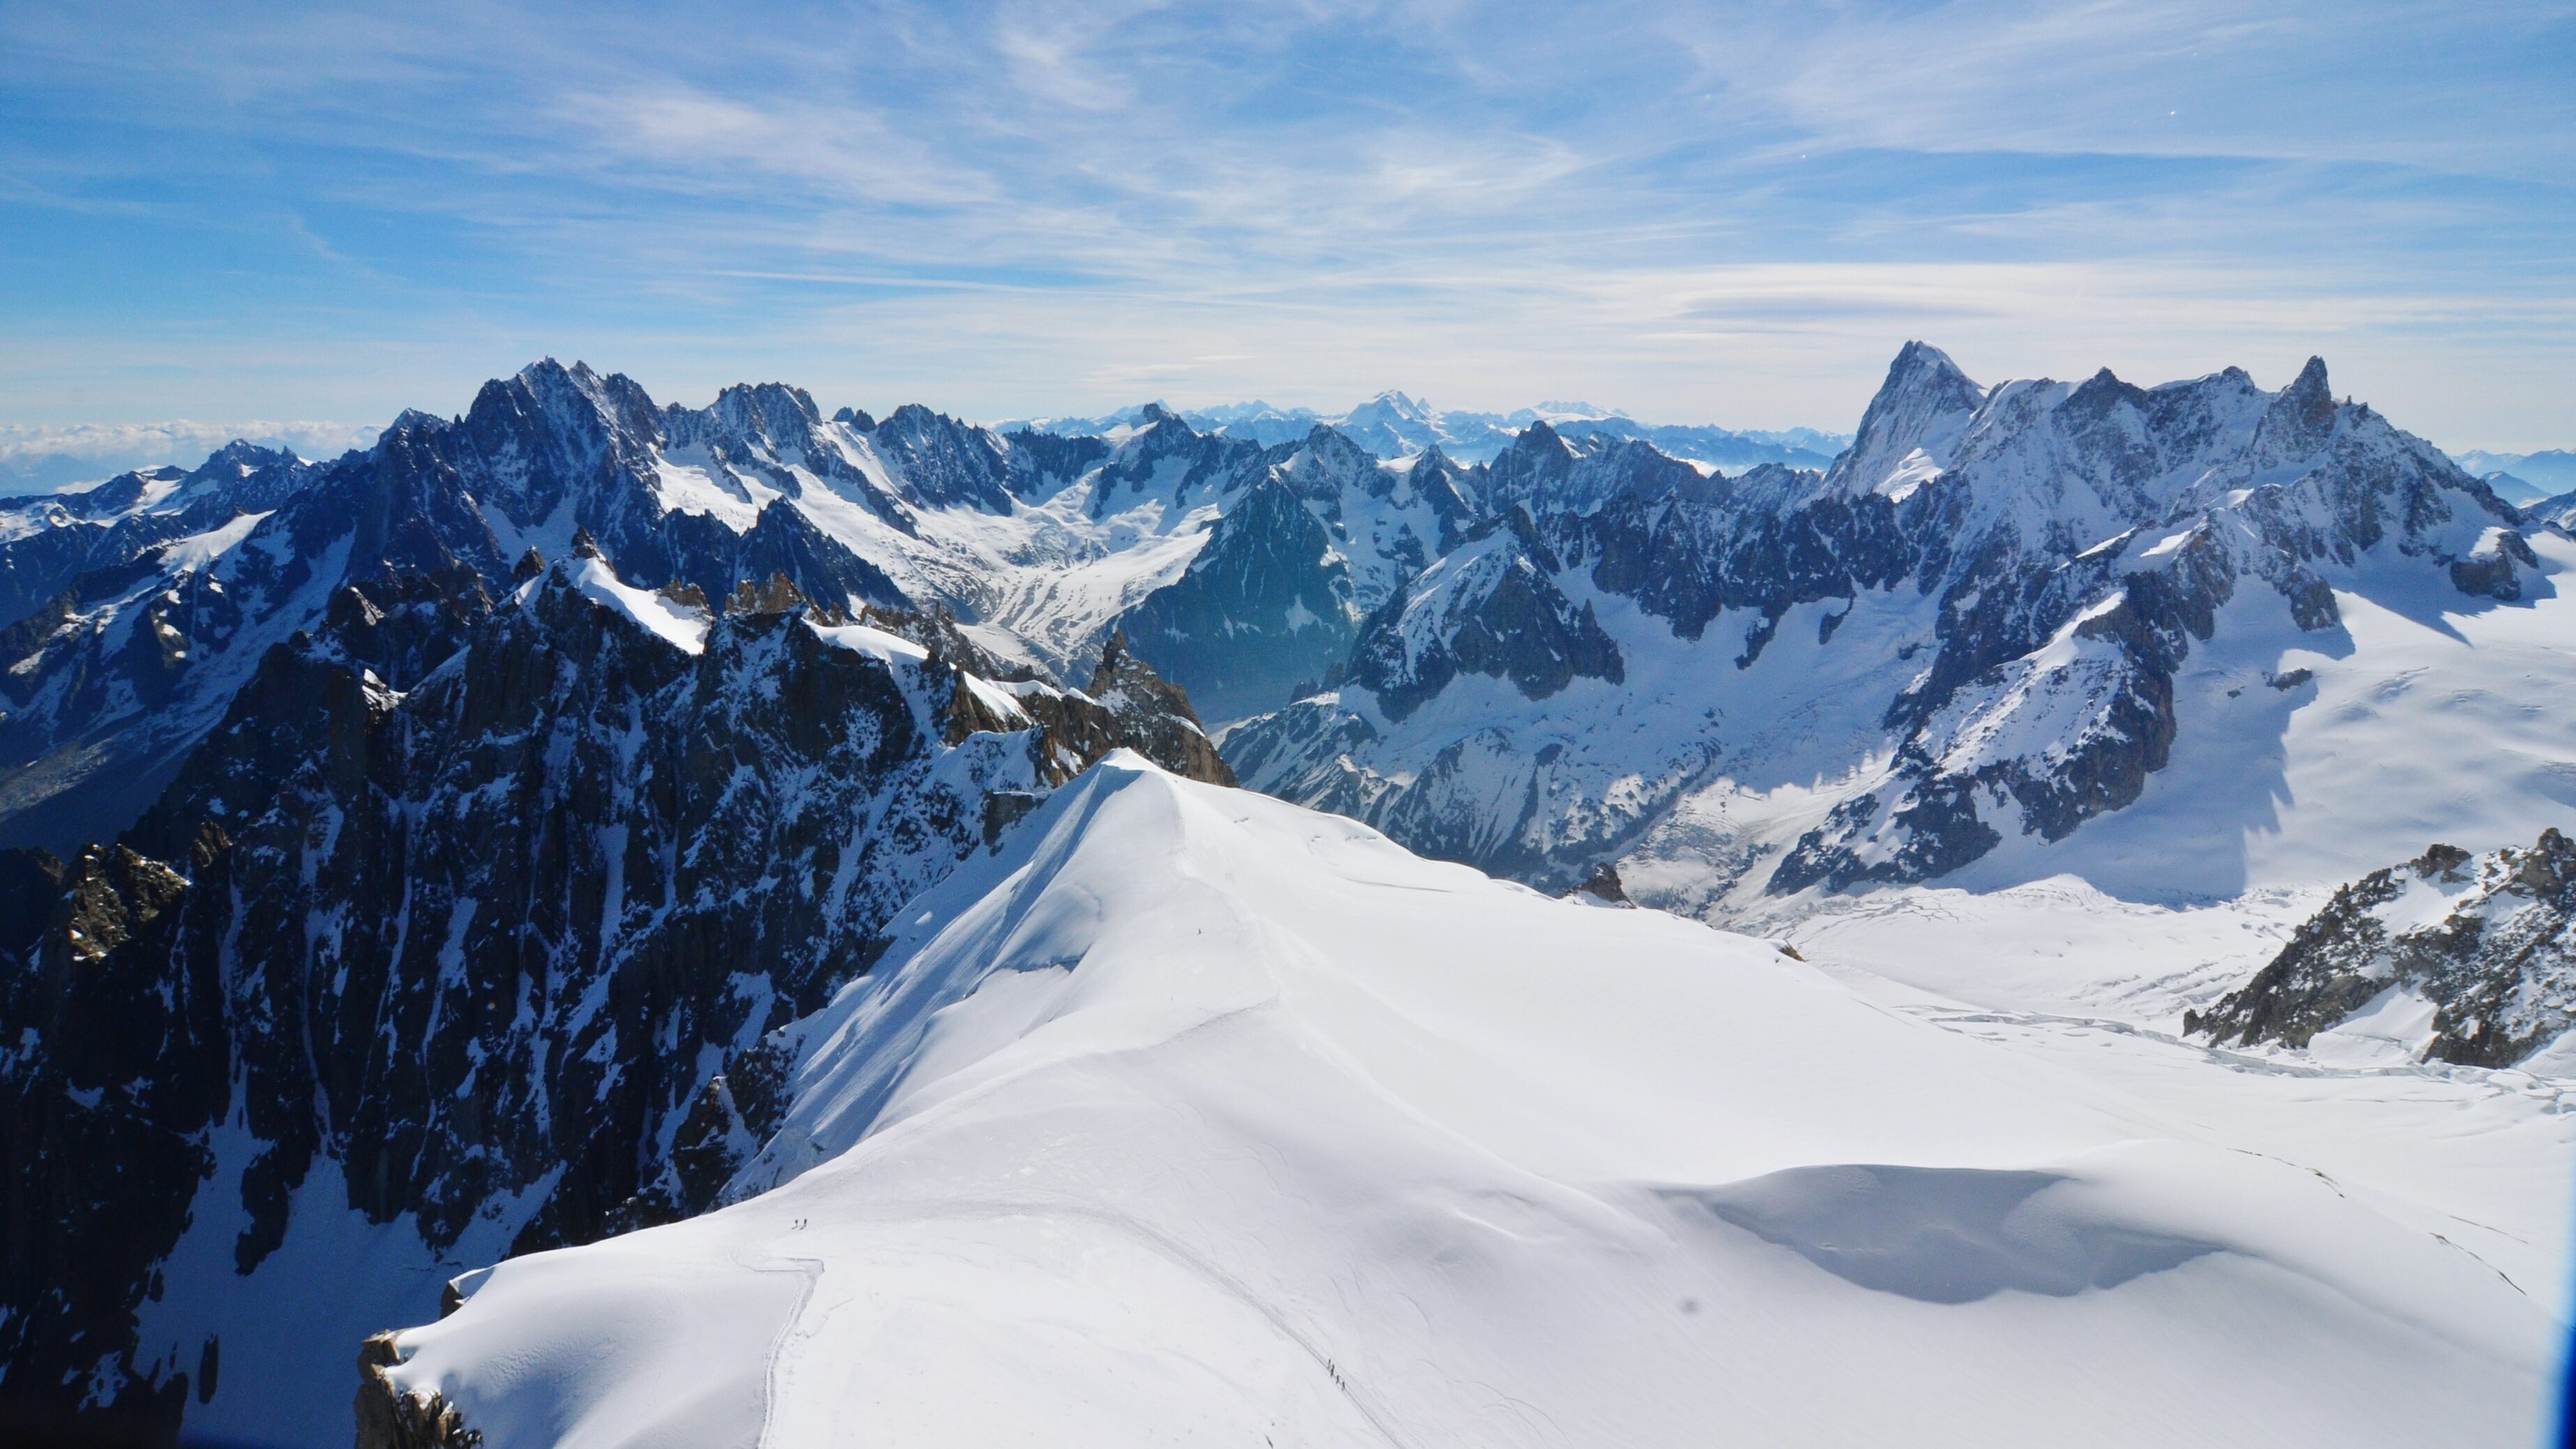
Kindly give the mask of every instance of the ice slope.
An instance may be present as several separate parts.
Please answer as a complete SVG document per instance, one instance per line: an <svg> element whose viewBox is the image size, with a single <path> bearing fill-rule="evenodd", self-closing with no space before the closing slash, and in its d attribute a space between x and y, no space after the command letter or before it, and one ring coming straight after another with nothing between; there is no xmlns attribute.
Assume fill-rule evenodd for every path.
<svg viewBox="0 0 2576 1449"><path fill-rule="evenodd" d="M400 1335L396 1383L448 1397L490 1444L1003 1444L2536 1443L2564 1251L2535 1243L2506 1271L2438 1223L2472 1193L2513 1233L2551 1210L2571 1156L2563 1114L2427 1077L2410 1112L2377 1117L2330 1076L2298 1081L2342 1126L2311 1156L2281 1092L2249 1123L2242 1075L2144 1037L2027 1044L1882 983L1874 998L1762 944L1653 912L1588 909L1408 854L1362 826L1247 793L1196 787L1116 755L1048 802L1002 855L969 867L911 907L884 965L804 1024L790 1118L735 1190L772 1189L693 1221L499 1265L451 1317Z"/></svg>

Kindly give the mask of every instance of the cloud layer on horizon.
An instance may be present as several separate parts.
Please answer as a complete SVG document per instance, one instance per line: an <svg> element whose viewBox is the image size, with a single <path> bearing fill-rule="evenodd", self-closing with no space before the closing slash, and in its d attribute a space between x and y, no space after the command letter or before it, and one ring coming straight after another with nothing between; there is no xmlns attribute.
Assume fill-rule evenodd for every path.
<svg viewBox="0 0 2576 1449"><path fill-rule="evenodd" d="M2576 339L2576 2L2547 0L2489 16L2424 4L2290 5L2258 14L2201 0L1536 7L1442 0L1231 6L990 2L765 8L447 6L430 13L30 3L0 12L0 261L29 282L0 303L0 416L29 424L206 414L387 417L404 405L459 409L480 379L547 352L633 373L658 395L699 400L727 381L780 376L863 407L917 399L975 416L1097 410L1149 396L1340 407L1385 386L1468 407L1579 395L1658 419L1848 429L1897 342L1930 336L1981 378L2114 368L2143 382L2241 363L2272 384L2321 351L2347 388L2450 446L2562 446Z"/></svg>

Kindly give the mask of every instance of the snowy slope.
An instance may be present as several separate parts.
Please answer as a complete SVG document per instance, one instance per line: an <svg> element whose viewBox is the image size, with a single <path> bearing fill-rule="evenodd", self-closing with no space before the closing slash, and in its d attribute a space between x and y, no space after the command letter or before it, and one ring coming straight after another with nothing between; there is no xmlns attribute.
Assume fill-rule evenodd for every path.
<svg viewBox="0 0 2576 1449"><path fill-rule="evenodd" d="M1409 855L1363 827L1244 793L1196 787L1117 755L1053 798L1003 856L969 865L911 908L886 964L804 1023L788 1119L734 1190L772 1189L697 1220L507 1263L472 1279L461 1311L400 1336L393 1382L450 1401L489 1444L971 1444L2458 1443L2532 1443L2554 1349L2567 1119L2477 1075L2412 1078L2413 1107L2379 1112L2384 1077L2255 1079L2151 1037L2023 1040L1883 985L1877 1001L1764 945L1655 913L1582 907ZM2303 1093L2340 1127L2308 1147L2280 1128ZM2430 1225L2466 1215L2524 1251L2494 1256Z"/></svg>

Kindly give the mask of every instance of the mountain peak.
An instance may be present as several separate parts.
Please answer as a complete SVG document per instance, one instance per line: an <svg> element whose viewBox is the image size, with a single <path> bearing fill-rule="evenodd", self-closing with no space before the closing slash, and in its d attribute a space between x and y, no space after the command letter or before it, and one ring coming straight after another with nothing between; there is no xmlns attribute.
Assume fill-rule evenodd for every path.
<svg viewBox="0 0 2576 1449"><path fill-rule="evenodd" d="M2286 391L2284 396L2295 396L2301 404L2311 404L2320 400L2331 403L2331 391L2327 367L2322 357L2312 355Z"/></svg>
<svg viewBox="0 0 2576 1449"><path fill-rule="evenodd" d="M1907 342L1894 359L1881 386L1865 412L1852 446L1838 459L1829 476L1837 486L1863 491L1875 488L1911 454L1951 432L1959 416L1974 410L1983 400L1983 391L1939 348L1918 340Z"/></svg>

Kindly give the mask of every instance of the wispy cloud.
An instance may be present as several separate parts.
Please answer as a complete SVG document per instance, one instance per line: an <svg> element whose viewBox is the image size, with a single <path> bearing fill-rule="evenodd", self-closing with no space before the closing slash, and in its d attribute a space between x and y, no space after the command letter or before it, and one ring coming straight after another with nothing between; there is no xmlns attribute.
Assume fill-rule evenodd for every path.
<svg viewBox="0 0 2576 1449"><path fill-rule="evenodd" d="M171 464L192 467L229 441L246 440L265 446L292 448L302 456L326 458L373 441L380 427L339 423L256 420L211 423L178 420L137 424L42 426L0 424L0 492L32 491L105 478L133 468Z"/></svg>
<svg viewBox="0 0 2576 1449"><path fill-rule="evenodd" d="M994 415L1105 407L1142 385L1205 401L1240 392L1335 406L1364 383L1497 406L1579 392L1657 416L1846 426L1898 340L1929 331L1991 373L2288 364L2319 348L2405 421L2462 443L2561 443L2576 354L2552 334L2576 288L2576 3L2543 0L2482 17L2397 0L2248 10L2207 0L1760 5L954 3L766 8L508 6L469 0L443 15L39 2L0 9L0 260L34 282L0 303L0 412L31 420L297 408L370 416L449 398L536 352L579 353L686 396L750 374Z"/></svg>

